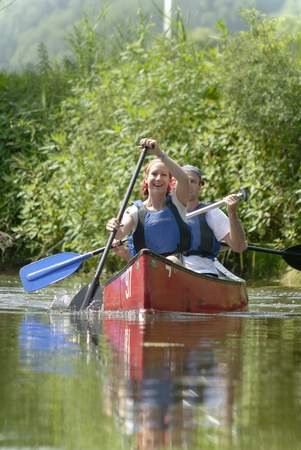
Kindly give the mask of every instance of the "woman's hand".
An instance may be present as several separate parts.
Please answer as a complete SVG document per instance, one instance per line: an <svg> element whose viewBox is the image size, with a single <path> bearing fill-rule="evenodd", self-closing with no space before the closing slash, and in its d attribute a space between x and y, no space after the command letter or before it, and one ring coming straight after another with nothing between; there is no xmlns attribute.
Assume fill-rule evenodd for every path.
<svg viewBox="0 0 301 450"><path fill-rule="evenodd" d="M121 222L121 223L114 217L108 220L107 224L106 225L106 229L111 232L116 232L115 237L115 239L119 240L124 238L124 237L132 232L134 227L134 222L132 217L130 213L126 210Z"/></svg>
<svg viewBox="0 0 301 450"><path fill-rule="evenodd" d="M162 153L158 144L154 139L148 138L144 138L140 140L139 147L142 149L147 149L149 153L151 153L159 157L163 154Z"/></svg>
<svg viewBox="0 0 301 450"><path fill-rule="evenodd" d="M118 218L112 218L107 222L106 227L106 229L111 232L116 231L118 231L121 226L122 228L122 226L117 219Z"/></svg>
<svg viewBox="0 0 301 450"><path fill-rule="evenodd" d="M127 261L130 259L129 253L127 248L124 247L123 243L119 240L117 240L115 239L112 244L112 249L115 254L124 260Z"/></svg>

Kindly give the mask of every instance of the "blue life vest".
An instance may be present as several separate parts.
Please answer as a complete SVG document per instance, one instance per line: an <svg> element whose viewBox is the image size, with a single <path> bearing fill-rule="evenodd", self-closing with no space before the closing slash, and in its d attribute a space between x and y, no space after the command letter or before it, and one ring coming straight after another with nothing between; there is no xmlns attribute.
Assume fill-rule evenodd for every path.
<svg viewBox="0 0 301 450"><path fill-rule="evenodd" d="M187 221L190 228L192 237L192 241L190 249L183 254L186 256L193 255L197 255L209 258L213 260L218 254L220 249L220 242L216 238L212 230L209 226L206 219L206 214L202 214L189 218ZM200 203L196 209L206 206L206 204Z"/></svg>
<svg viewBox="0 0 301 450"><path fill-rule="evenodd" d="M190 248L191 242L191 235L188 225L183 221L177 208L173 203L170 196L166 197L166 206L163 210L157 211L149 211L140 199L134 202L138 209L138 223L135 231L128 239L128 247L130 255L134 256L137 252L143 248L147 248L159 254L166 256L177 252L181 252Z"/></svg>

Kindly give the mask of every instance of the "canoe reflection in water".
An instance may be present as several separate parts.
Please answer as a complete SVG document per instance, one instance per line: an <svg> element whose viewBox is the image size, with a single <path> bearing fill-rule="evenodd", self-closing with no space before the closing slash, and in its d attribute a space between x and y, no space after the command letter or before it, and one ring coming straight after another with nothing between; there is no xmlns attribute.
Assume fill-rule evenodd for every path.
<svg viewBox="0 0 301 450"><path fill-rule="evenodd" d="M20 326L19 336L20 362L24 365L30 367L30 369L39 372L45 372L49 373L54 372L67 375L74 371L69 359L65 358L67 354L80 351L79 343L74 338L73 328L70 324L69 318L65 318L58 316L49 316L45 317L33 314L29 314L24 316Z"/></svg>
<svg viewBox="0 0 301 450"><path fill-rule="evenodd" d="M106 412L117 417L124 432L129 435L135 435L138 449L150 449L173 445L184 446L195 444L197 431L201 430L200 434L215 439L218 426L220 436L227 440L231 439L233 391L236 377L239 376L239 353L233 344L233 336L239 337L241 333L241 322L239 317L213 317L205 316L196 320L145 319L144 322L104 318L103 329L112 349L112 364L105 382L104 391L106 398ZM227 339L231 339L231 352L225 352Z"/></svg>
<svg viewBox="0 0 301 450"><path fill-rule="evenodd" d="M87 315L54 315L46 316L26 315L20 327L19 340L20 355L22 366L37 373L46 372L57 375L54 385L62 397L62 404L73 405L73 394L84 403L83 410L90 409L92 404L96 410L95 425L97 430L103 412L115 419L126 440L135 440L134 448L151 450L164 447L177 446L181 448L208 447L209 443L215 442L218 448L225 448L231 444L233 426L234 390L241 373L241 350L242 316L157 314L134 320L105 316L94 313ZM70 380L72 376L84 379L84 383L69 384L72 400L65 396L65 385L57 380ZM52 382L44 385L46 395L55 378L44 377ZM85 404L86 396L89 407ZM49 404L53 406L51 397ZM93 400L89 403L90 395Z"/></svg>

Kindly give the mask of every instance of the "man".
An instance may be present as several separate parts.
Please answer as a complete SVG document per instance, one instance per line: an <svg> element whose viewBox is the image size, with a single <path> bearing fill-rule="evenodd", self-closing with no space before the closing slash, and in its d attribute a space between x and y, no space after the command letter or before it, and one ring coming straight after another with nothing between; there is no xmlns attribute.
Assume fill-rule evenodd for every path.
<svg viewBox="0 0 301 450"><path fill-rule="evenodd" d="M192 236L191 248L183 254L183 264L189 269L200 273L218 276L218 272L214 261L220 249L220 242L224 242L235 252L243 252L247 247L246 239L244 230L238 216L237 210L239 199L236 195L230 195L224 198L228 209L228 217L218 208L207 211L207 213L195 216L187 220L191 230ZM200 208L205 205L198 201L204 184L203 173L196 167L191 165L187 165L183 167L189 178L189 198L187 208L188 213Z"/></svg>

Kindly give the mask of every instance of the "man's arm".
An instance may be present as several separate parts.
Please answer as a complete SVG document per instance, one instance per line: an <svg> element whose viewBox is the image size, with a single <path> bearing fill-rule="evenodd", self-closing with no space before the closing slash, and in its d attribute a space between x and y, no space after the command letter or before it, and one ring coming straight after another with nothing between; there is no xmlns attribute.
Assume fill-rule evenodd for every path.
<svg viewBox="0 0 301 450"><path fill-rule="evenodd" d="M247 249L247 244L245 232L243 227L241 223L237 212L237 208L239 200L236 195L231 195L224 198L228 206L228 214L230 225L230 232L223 237L222 241L225 241L230 248L234 251L240 253Z"/></svg>

